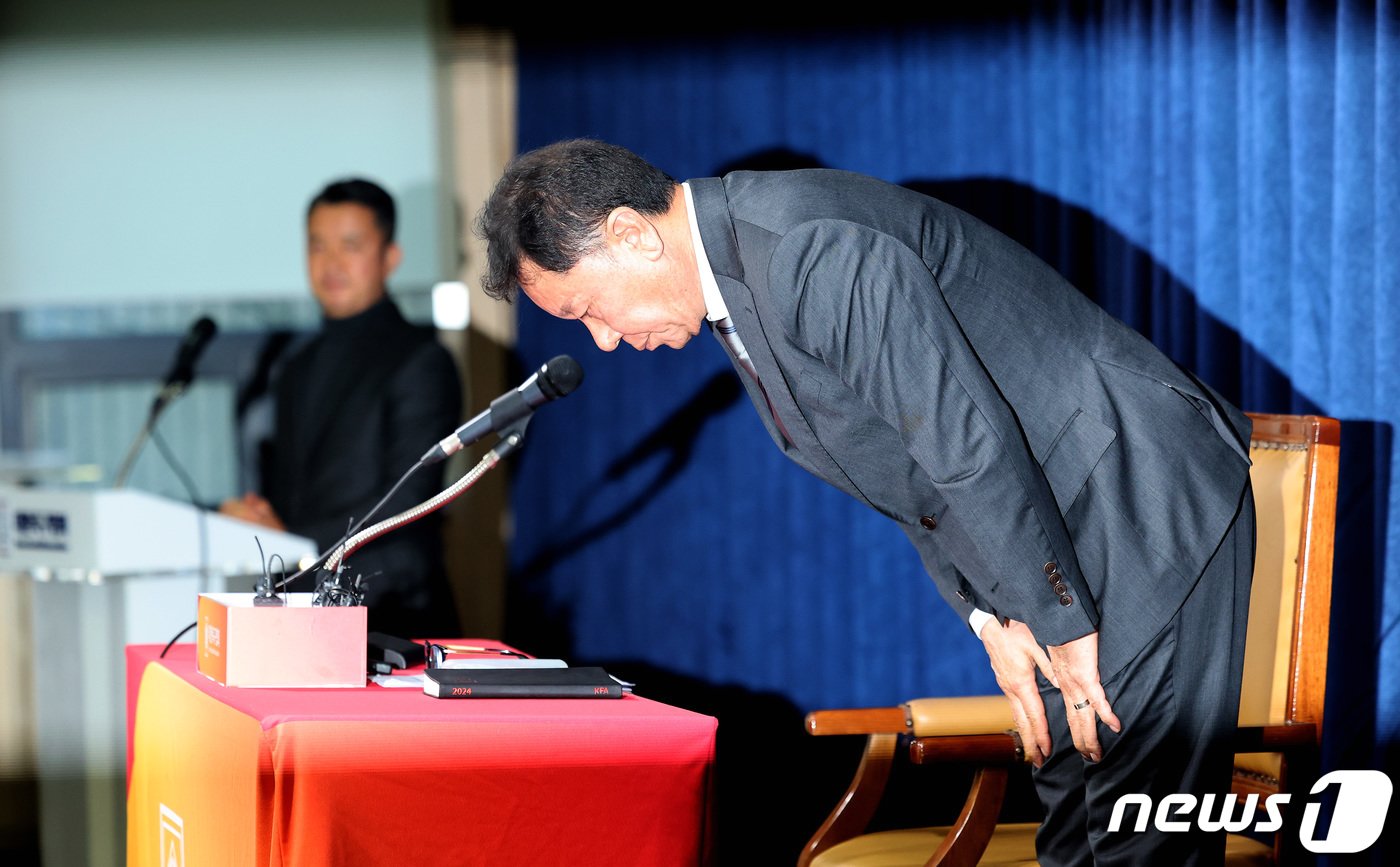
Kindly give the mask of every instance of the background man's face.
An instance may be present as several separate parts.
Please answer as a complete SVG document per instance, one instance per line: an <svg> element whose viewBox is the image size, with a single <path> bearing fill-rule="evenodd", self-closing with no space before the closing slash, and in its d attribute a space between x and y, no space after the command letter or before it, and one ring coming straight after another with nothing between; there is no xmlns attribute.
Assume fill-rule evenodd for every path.
<svg viewBox="0 0 1400 867"><path fill-rule="evenodd" d="M307 264L312 292L328 318L339 319L356 315L371 307L384 296L386 281L399 262L401 254L396 244L386 243L370 209L355 203L317 205L310 213L307 223Z"/></svg>

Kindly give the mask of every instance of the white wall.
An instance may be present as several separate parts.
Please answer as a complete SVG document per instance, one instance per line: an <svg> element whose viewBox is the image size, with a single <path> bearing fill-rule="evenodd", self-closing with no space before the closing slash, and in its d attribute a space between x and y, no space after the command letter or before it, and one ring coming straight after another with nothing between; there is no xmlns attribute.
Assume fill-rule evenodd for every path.
<svg viewBox="0 0 1400 867"><path fill-rule="evenodd" d="M356 173L383 183L398 200L405 261L392 285L423 288L454 269L453 228L443 225L447 195L440 148L436 5L429 0L198 0L5 0L0 5L0 306L297 295L304 295L303 222L306 201L332 178Z"/></svg>

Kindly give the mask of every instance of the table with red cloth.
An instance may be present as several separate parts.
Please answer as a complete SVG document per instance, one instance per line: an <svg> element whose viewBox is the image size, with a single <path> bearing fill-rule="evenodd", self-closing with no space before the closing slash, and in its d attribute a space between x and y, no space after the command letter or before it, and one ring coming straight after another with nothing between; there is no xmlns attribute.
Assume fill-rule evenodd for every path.
<svg viewBox="0 0 1400 867"><path fill-rule="evenodd" d="M226 688L196 672L194 644L179 644L160 657L160 644L127 647L128 704L128 865L455 865L704 865L710 860L716 719L629 694L620 699L435 699L414 688L290 689Z"/></svg>

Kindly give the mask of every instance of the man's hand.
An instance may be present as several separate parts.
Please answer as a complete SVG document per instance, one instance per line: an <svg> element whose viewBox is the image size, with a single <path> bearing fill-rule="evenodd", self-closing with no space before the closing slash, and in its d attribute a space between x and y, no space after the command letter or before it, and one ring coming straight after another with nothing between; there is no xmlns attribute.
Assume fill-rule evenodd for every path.
<svg viewBox="0 0 1400 867"><path fill-rule="evenodd" d="M1026 755L1038 769L1050 754L1052 745L1044 708L1034 674L1037 667L1052 684L1057 683L1050 660L1025 623L1009 619L1004 627L995 620L984 625L981 636L998 684L1010 701L1014 718Z"/></svg>
<svg viewBox="0 0 1400 867"><path fill-rule="evenodd" d="M284 531L285 526L269 502L264 498L249 491L241 498L229 498L221 504L219 512L224 515L268 527L275 530Z"/></svg>
<svg viewBox="0 0 1400 867"><path fill-rule="evenodd" d="M1098 639L1096 631L1061 645L1047 647L1056 677L1050 678L1059 688L1066 707L1066 712L1072 737L1077 750L1087 759L1096 762L1102 759L1102 750L1097 733L1096 716L1115 732L1121 731L1121 723L1113 712L1100 682L1097 663Z"/></svg>

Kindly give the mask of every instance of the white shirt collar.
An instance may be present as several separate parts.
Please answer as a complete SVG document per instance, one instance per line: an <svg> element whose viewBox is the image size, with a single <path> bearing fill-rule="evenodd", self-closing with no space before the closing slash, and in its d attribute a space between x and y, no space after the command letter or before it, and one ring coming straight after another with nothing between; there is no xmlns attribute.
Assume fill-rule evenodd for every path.
<svg viewBox="0 0 1400 867"><path fill-rule="evenodd" d="M682 183L688 219L706 310L706 318L710 321L716 321L728 317L728 311L709 262L700 233L695 212L691 190L688 183Z"/></svg>

